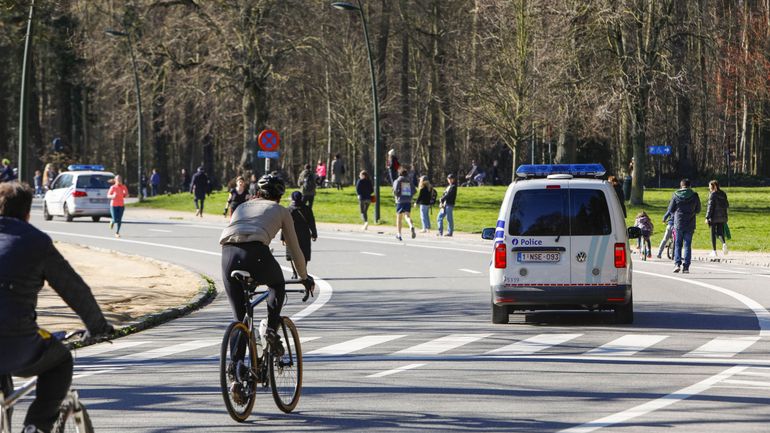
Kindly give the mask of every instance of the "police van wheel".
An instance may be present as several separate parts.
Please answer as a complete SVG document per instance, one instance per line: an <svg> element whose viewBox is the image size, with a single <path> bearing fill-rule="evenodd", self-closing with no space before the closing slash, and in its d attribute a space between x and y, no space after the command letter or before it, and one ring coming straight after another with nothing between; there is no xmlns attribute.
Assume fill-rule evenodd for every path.
<svg viewBox="0 0 770 433"><path fill-rule="evenodd" d="M620 306L615 308L614 312L615 316L615 322L618 324L632 324L634 319L633 302L632 296L627 304Z"/></svg>
<svg viewBox="0 0 770 433"><path fill-rule="evenodd" d="M509 308L506 306L499 306L492 303L492 322L495 324L509 324Z"/></svg>

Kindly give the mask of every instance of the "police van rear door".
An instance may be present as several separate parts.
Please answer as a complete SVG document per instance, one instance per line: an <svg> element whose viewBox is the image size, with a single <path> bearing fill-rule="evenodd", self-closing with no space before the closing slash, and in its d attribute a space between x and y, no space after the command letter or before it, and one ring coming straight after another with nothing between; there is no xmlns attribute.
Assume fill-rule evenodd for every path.
<svg viewBox="0 0 770 433"><path fill-rule="evenodd" d="M606 285L617 284L618 272L614 265L614 236L612 230L612 221L605 190L601 188L602 184L595 181L581 180L574 180L570 182L569 195L569 223L571 231L571 239L572 255L568 259L571 266L571 280L573 285Z"/></svg>

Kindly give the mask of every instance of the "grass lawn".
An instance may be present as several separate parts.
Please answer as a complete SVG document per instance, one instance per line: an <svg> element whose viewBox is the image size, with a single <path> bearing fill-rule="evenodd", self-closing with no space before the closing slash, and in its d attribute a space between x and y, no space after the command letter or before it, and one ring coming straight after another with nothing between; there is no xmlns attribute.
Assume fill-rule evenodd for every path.
<svg viewBox="0 0 770 433"><path fill-rule="evenodd" d="M724 188L730 202L729 224L733 239L728 243L731 249L738 250L770 252L770 188L764 187ZM455 229L461 232L480 233L482 228L495 226L506 186L459 188L454 215ZM341 191L334 189L318 189L313 208L316 218L319 222L361 224L354 187L347 187ZM641 210L646 210L655 225L653 237L653 250L657 247L665 228L661 220L673 191L669 189L647 189L645 193L645 204L641 206L628 206L627 224L632 225L636 214ZM183 193L149 198L141 204L128 205L184 211L194 213L192 194ZM695 188L701 198L702 210L697 219L697 227L694 238L694 249L710 249L710 232L705 223L706 202L708 197L708 188ZM395 219L395 207L390 188L383 186L381 190L381 226L393 226ZM226 192L214 192L206 200L205 213L221 216L228 196ZM435 231L438 206L431 213L432 226ZM417 227L421 227L419 220L419 210L414 210L412 215ZM373 205L369 211L370 223L373 227ZM445 188L438 187L439 198ZM288 205L288 200L283 200L282 205ZM294 190L289 189L286 198Z"/></svg>

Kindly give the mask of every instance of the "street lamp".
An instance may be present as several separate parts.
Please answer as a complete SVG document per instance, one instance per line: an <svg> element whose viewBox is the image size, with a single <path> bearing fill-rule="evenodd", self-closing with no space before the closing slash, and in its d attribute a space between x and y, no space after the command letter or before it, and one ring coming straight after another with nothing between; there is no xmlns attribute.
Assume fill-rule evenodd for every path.
<svg viewBox="0 0 770 433"><path fill-rule="evenodd" d="M375 222L379 222L380 218L380 178L379 180L380 166L379 159L381 152L379 121L379 107L375 72L368 30L361 0L357 0L358 6L348 2L338 2L332 3L332 7L340 10L349 11L358 11L362 20L364 33L367 49L367 53L370 67L374 120L374 170L373 170L375 189L375 207L374 214Z"/></svg>
<svg viewBox="0 0 770 433"><path fill-rule="evenodd" d="M17 179L21 182L28 176L27 169L27 157L26 152L28 137L28 115L27 98L29 93L28 84L30 48L33 25L34 7L35 1L31 0L25 42L21 81L20 98L19 129L18 158L17 169L18 167Z"/></svg>
<svg viewBox="0 0 770 433"><path fill-rule="evenodd" d="M140 202L143 200L142 189L142 177L143 173L142 160L143 138L142 113L141 93L136 62L133 50L133 45L131 39L131 33L119 31L112 29L106 29L105 33L114 37L124 37L127 39L134 77L135 86L135 90L137 98L137 137L138 159L138 176L137 180L138 188L138 198Z"/></svg>

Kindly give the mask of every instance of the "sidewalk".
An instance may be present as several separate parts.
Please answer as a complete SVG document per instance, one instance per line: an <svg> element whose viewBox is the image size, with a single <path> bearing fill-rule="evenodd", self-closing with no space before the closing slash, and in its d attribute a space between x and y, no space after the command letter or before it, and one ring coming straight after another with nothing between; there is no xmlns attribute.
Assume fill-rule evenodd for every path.
<svg viewBox="0 0 770 433"><path fill-rule="evenodd" d="M162 311L189 304L200 292L202 285L207 284L200 276L179 266L137 256L127 255L111 251L57 242L56 247L91 288L108 321L117 328L128 325L135 325L137 320ZM52 331L82 329L84 326L78 317L47 284L38 297L38 322L40 326Z"/></svg>

